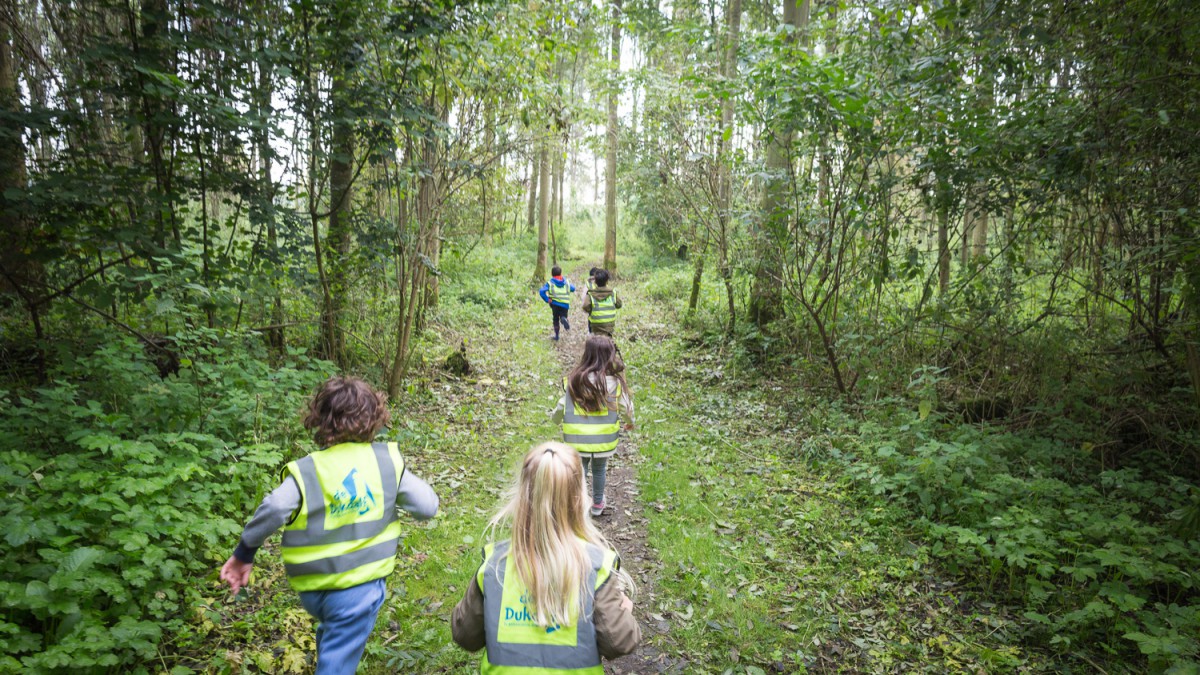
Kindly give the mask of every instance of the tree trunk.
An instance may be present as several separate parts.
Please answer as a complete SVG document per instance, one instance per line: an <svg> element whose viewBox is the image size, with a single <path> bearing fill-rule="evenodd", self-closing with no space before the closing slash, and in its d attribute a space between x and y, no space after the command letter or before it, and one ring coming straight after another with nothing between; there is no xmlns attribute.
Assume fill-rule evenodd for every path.
<svg viewBox="0 0 1200 675"><path fill-rule="evenodd" d="M428 178L427 209L427 220L422 224L430 230L430 246L427 254L433 268L428 275L426 283L425 308L437 308L439 299L440 269L440 251L442 239L441 227L442 219L436 206L441 203L441 193L444 176L444 164L442 160L444 149L439 137L430 129L426 144L425 166ZM444 128L449 122L451 103L448 99L438 104L440 122Z"/></svg>
<svg viewBox="0 0 1200 675"><path fill-rule="evenodd" d="M279 271L278 234L273 200L275 192L271 174L272 170L273 151L270 145L269 130L267 120L271 119L272 111L270 102L273 89L269 69L260 63L257 67L258 75L255 97L258 126L254 133L256 149L259 162L259 198L262 202L261 213L265 221L267 250L271 269L275 272ZM266 341L271 354L280 358L286 350L281 292L281 277L274 272L271 276L272 296L270 318L271 327L266 330ZM260 50L266 49L266 43L263 39L258 46Z"/></svg>
<svg viewBox="0 0 1200 675"><path fill-rule="evenodd" d="M547 278L547 262L549 211L549 185L550 177L549 138L547 134L541 140L539 183L538 235L537 258L533 279L534 283L540 283Z"/></svg>
<svg viewBox="0 0 1200 675"><path fill-rule="evenodd" d="M949 207L945 205L939 205L936 212L937 224L938 266L939 292L944 295L948 290L950 275L951 255L948 238L948 231Z"/></svg>
<svg viewBox="0 0 1200 675"><path fill-rule="evenodd" d="M540 170L539 162L541 155L539 148L531 152L527 217L527 231L532 232L536 224L538 185Z"/></svg>
<svg viewBox="0 0 1200 675"><path fill-rule="evenodd" d="M772 260L779 236L787 231L788 211L788 197L791 185L791 149L793 134L791 127L779 123L770 132L765 161L768 176L764 188L761 212L761 224L754 233L756 258L748 310L750 320L761 329L779 317L782 305L782 294L776 265ZM807 35L809 20L809 0L783 0L783 24L794 28L793 40L798 35L802 45L807 51Z"/></svg>
<svg viewBox="0 0 1200 675"><path fill-rule="evenodd" d="M349 293L347 263L351 246L352 159L355 150L353 129L348 118L350 113L349 70L344 68L334 73L330 95L332 106L333 130L329 172L330 200L325 252L330 284L330 305L325 317L325 357L335 362L342 369L348 367L340 324Z"/></svg>
<svg viewBox="0 0 1200 675"><path fill-rule="evenodd" d="M616 252L617 218L617 189L616 182L618 131L617 98L615 81L620 75L621 17L621 0L612 0L612 22L610 52L611 65L607 109L606 150L605 195L605 246L603 266L611 275L615 275L617 267Z"/></svg>
<svg viewBox="0 0 1200 675"><path fill-rule="evenodd" d="M736 318L734 294L728 248L731 219L732 180L730 167L732 138L734 96L724 98L721 105L720 140L718 148L718 200L717 209L718 231L718 262L719 272L725 286L729 316L727 331L729 335L733 334ZM742 9L741 0L729 0L727 15L727 36L722 70L724 78L729 81L736 77L737 57Z"/></svg>
<svg viewBox="0 0 1200 675"><path fill-rule="evenodd" d="M974 258L981 259L985 257L987 252L988 233L989 223L989 215L986 210L980 207L976 207L974 213L972 229L972 254Z"/></svg>
<svg viewBox="0 0 1200 675"><path fill-rule="evenodd" d="M960 265L960 269L965 269L970 260L971 243L974 224L974 201L969 193L965 196L964 203L964 208L962 216L962 232L959 244Z"/></svg>
<svg viewBox="0 0 1200 675"><path fill-rule="evenodd" d="M139 73L141 84L142 121L145 150L150 162L155 184L155 243L161 248L165 248L167 233L169 229L176 248L182 248L181 234L175 221L170 176L166 154L168 143L167 133L168 125L163 119L167 114L167 107L145 74ZM135 49L139 63L157 72L174 74L174 59L168 55L166 34L170 19L166 0L143 0L140 7L141 27L141 37Z"/></svg>
<svg viewBox="0 0 1200 675"><path fill-rule="evenodd" d="M23 142L22 107L11 43L13 30L7 22L9 17L0 11L0 232L5 233L5 243L0 248L0 290L10 290L19 296L29 314L31 327L37 340L38 368L42 371L41 340L45 337L41 320L44 271L42 265L27 253L38 249L40 245L32 241L32 227L20 198L15 203L6 195L14 193L23 196L27 184L26 167L26 149Z"/></svg>

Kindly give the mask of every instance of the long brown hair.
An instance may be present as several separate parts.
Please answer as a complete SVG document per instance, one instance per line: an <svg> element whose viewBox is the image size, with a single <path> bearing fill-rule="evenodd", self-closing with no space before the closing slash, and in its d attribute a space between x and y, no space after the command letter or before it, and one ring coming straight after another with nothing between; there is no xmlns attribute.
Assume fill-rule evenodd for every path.
<svg viewBox="0 0 1200 675"><path fill-rule="evenodd" d="M603 335L593 335L587 339L580 361L568 375L567 386L571 399L586 411L594 413L616 408L615 398L610 398L607 388L606 376L612 375L621 386L625 396L631 396L624 375L624 365L611 338Z"/></svg>
<svg viewBox="0 0 1200 675"><path fill-rule="evenodd" d="M317 446L326 447L347 442L370 442L375 436L390 420L386 394L374 390L363 380L351 377L334 377L324 383L309 403L303 421L304 428L312 432Z"/></svg>
<svg viewBox="0 0 1200 675"><path fill-rule="evenodd" d="M584 595L593 591L583 585L590 564L585 542L608 549L612 548L586 514L588 504L581 461L576 449L559 442L546 442L531 449L522 462L516 483L510 490L506 504L489 522L491 534L506 535L511 527L510 551L516 572L528 593L535 623L540 626L571 625L578 617ZM623 589L630 592L634 590L632 579L619 569L615 574Z"/></svg>

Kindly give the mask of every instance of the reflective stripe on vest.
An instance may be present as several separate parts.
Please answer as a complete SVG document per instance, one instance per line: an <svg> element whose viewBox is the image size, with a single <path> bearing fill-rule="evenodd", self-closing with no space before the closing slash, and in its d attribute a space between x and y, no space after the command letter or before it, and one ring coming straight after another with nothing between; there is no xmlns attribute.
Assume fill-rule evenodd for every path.
<svg viewBox="0 0 1200 675"><path fill-rule="evenodd" d="M605 323L611 323L615 321L617 314L617 309L615 304L616 298L614 292L605 299L592 298L592 308L589 321L596 324Z"/></svg>
<svg viewBox="0 0 1200 675"><path fill-rule="evenodd" d="M564 278L564 282L562 286L558 286L552 279L548 284L548 296L553 301L569 307L571 298L571 294L569 281Z"/></svg>
<svg viewBox="0 0 1200 675"><path fill-rule="evenodd" d="M298 591L343 589L389 575L393 571L400 530L395 510L399 482L404 470L404 462L395 443L347 443L334 446L289 463L284 470L296 480L301 492L301 506L296 518L284 528L281 552L290 585Z"/></svg>
<svg viewBox="0 0 1200 675"><path fill-rule="evenodd" d="M572 446L580 453L594 453L607 452L615 449L618 443L619 422L617 409L607 409L593 413L585 410L574 402L570 393L569 383L564 379L565 407L562 428L563 441ZM617 385L616 397L621 395L620 384Z"/></svg>
<svg viewBox="0 0 1200 675"><path fill-rule="evenodd" d="M583 598L582 613L571 626L538 627L525 602L525 589L517 576L507 541L484 547L484 562L477 572L476 579L484 598L484 619L486 650L481 666L481 673L506 675L603 674L593 618L594 594L620 566L616 553L585 542L591 565L583 587L592 589Z"/></svg>

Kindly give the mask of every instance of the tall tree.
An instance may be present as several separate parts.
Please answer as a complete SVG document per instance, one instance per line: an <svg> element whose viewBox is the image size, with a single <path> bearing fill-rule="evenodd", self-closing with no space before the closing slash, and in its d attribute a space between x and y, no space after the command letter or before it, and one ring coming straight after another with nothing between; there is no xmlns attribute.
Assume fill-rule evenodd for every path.
<svg viewBox="0 0 1200 675"><path fill-rule="evenodd" d="M549 194L549 185L551 173L549 147L551 142L550 135L547 131L540 139L538 190L539 201L538 208L538 225L537 258L533 281L538 284L547 277L547 259L550 203Z"/></svg>
<svg viewBox="0 0 1200 675"><path fill-rule="evenodd" d="M717 217L718 225L717 247L719 272L725 287L728 313L727 332L732 336L736 320L735 299L729 249L732 224L732 159L731 152L733 131L734 97L728 90L721 103L717 159L718 171ZM742 15L742 0L729 0L727 7L726 43L722 65L722 76L726 87L732 88L737 72L737 57L740 39L740 26Z"/></svg>
<svg viewBox="0 0 1200 675"><path fill-rule="evenodd" d="M0 231L4 232L8 241L0 250L0 288L14 292L20 297L28 313L36 338L40 339L44 337L41 313L43 273L41 265L31 253L39 250L39 243L32 240L31 222L25 211L23 200L12 198L23 193L26 186L26 155L21 121L22 106L12 46L13 27L10 23L14 16L7 11L0 11Z"/></svg>
<svg viewBox="0 0 1200 675"><path fill-rule="evenodd" d="M782 310L782 294L777 264L771 260L777 244L785 239L790 208L793 128L789 118L776 119L767 131L766 173L761 212L753 233L756 245L751 294L748 301L748 313L751 321L761 328L776 319ZM807 52L810 9L810 0L782 0L782 25L788 32L784 45L798 43ZM824 171L825 163L823 157L821 166Z"/></svg>
<svg viewBox="0 0 1200 675"><path fill-rule="evenodd" d="M618 143L617 84L620 73L621 30L622 15L621 0L611 0L611 11L610 67L608 84L606 139L605 200L605 246L603 266L611 274L616 274L617 262L617 152Z"/></svg>

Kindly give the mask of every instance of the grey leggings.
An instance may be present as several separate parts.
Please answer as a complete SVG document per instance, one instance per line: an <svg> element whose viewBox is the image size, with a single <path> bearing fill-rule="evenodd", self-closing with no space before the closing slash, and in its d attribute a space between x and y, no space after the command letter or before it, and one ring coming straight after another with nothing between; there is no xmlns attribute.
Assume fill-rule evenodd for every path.
<svg viewBox="0 0 1200 675"><path fill-rule="evenodd" d="M599 504L604 502L604 495L606 483L606 470L608 457L590 457L581 453L581 459L585 476L585 480L590 471L592 478L592 486L593 504Z"/></svg>

